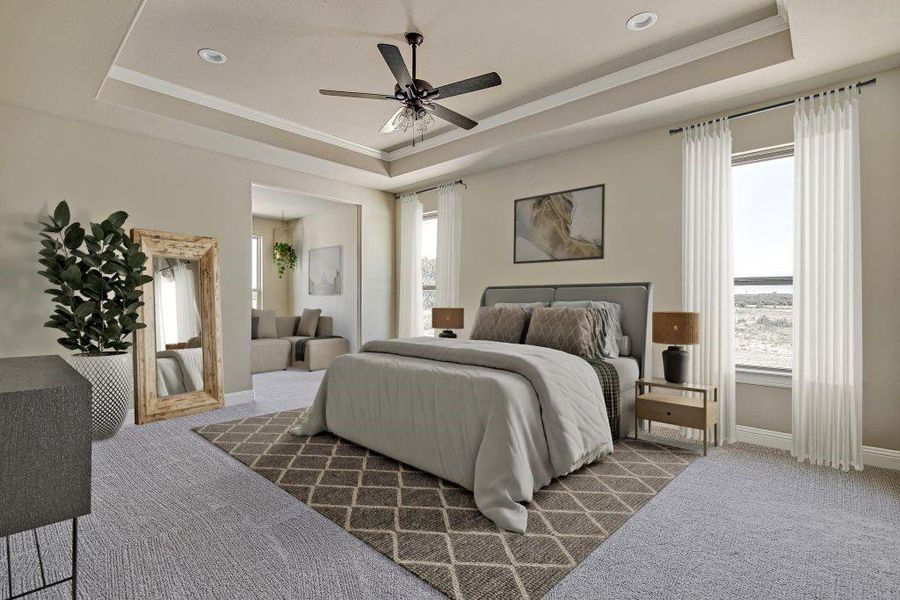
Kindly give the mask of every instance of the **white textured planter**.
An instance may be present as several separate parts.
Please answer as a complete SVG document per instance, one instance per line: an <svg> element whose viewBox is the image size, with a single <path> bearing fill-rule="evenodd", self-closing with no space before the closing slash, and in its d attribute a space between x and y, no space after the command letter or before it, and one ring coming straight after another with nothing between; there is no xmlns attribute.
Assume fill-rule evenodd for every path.
<svg viewBox="0 0 900 600"><path fill-rule="evenodd" d="M112 437L121 427L133 402L133 371L131 354L124 353L120 354L95 356L74 355L65 357L68 363L92 384L92 440L100 440Z"/></svg>

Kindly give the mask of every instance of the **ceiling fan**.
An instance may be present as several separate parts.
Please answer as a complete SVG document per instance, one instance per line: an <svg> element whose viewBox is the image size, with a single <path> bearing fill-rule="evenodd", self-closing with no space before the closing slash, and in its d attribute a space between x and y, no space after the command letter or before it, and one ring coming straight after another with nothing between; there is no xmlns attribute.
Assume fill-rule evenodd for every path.
<svg viewBox="0 0 900 600"><path fill-rule="evenodd" d="M448 98L500 85L502 83L498 74L493 72L436 87L427 81L416 78L416 49L423 43L424 37L419 33L411 32L406 34L406 41L412 48L412 75L407 67L398 47L390 44L377 44L378 48L397 82L392 95L320 89L322 95L355 98L400 101L402 105L381 128L381 133L389 133L398 129L407 130L412 126L414 133L424 133L425 129L434 121L433 115L466 130L474 128L478 122L436 103L435 100Z"/></svg>

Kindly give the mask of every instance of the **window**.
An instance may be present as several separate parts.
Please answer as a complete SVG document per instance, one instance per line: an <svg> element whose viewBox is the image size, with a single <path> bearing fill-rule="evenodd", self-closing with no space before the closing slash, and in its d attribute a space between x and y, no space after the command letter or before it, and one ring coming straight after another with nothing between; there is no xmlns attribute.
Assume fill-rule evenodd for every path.
<svg viewBox="0 0 900 600"><path fill-rule="evenodd" d="M789 146L769 150L735 155L733 161L735 313L735 362L737 368L790 372L792 363L793 255L793 187L794 169L793 148Z"/></svg>
<svg viewBox="0 0 900 600"><path fill-rule="evenodd" d="M437 266L436 258L437 244L437 213L427 213L423 216L422 227L422 277L423 323L424 334L430 336L434 335L432 324L432 309L435 304L436 274Z"/></svg>
<svg viewBox="0 0 900 600"><path fill-rule="evenodd" d="M252 308L258 309L262 307L262 236L252 235L251 238L251 304Z"/></svg>

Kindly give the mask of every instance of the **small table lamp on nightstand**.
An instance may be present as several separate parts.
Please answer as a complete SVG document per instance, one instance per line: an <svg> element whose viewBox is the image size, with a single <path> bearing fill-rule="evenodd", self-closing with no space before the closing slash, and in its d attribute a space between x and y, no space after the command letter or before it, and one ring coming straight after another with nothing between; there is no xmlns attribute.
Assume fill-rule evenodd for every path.
<svg viewBox="0 0 900 600"><path fill-rule="evenodd" d="M700 314L696 312L653 312L652 342L669 345L668 349L662 352L665 380L671 383L681 384L685 382L687 378L689 354L680 346L698 344L700 340Z"/></svg>
<svg viewBox="0 0 900 600"><path fill-rule="evenodd" d="M432 308L432 327L435 329L444 329L438 336L442 338L455 338L458 336L451 330L456 329L462 329L464 326L464 308Z"/></svg>

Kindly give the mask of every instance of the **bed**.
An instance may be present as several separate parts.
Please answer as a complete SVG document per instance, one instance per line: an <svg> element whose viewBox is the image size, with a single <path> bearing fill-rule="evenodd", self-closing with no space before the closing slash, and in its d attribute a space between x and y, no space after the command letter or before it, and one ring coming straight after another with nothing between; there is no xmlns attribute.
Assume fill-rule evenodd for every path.
<svg viewBox="0 0 900 600"><path fill-rule="evenodd" d="M339 357L330 366L304 424L292 432L298 435L315 435L326 431L471 490L479 510L503 529L523 533L527 526L527 509L520 503L530 501L534 492L558 478L613 451L613 436L599 376L588 362L576 356L548 348L523 344L429 338L369 341L358 354ZM629 433L634 422L633 380L647 372L647 328L652 307L652 285L643 283L566 286L487 287L480 304L588 300L607 300L623 305L622 328L631 340L631 356L610 361L618 377L618 424L622 432Z"/></svg>

